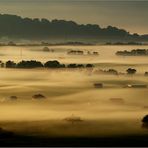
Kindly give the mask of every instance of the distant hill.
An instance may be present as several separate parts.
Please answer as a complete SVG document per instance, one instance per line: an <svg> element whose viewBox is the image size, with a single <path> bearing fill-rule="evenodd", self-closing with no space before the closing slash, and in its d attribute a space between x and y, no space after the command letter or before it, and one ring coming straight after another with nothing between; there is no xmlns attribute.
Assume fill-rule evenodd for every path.
<svg viewBox="0 0 148 148"><path fill-rule="evenodd" d="M109 26L106 28L101 28L99 25L93 24L82 25L84 24L78 24L72 21L58 20L54 20L50 21L46 19L37 19L23 18L19 16L13 15L4 14L0 14L0 38L18 39L33 40L59 40L80 41L87 41L108 42L119 41L124 42L128 41L141 42L148 42L148 35L144 35L132 34L123 29L119 29L115 27Z"/></svg>

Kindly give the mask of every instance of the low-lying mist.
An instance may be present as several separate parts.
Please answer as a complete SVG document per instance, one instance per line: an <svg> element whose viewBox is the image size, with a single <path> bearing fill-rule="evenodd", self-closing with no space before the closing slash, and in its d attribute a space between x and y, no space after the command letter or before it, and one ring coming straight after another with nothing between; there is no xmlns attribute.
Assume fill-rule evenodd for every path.
<svg viewBox="0 0 148 148"><path fill-rule="evenodd" d="M118 51L129 50L141 48L147 49L148 46L69 46L54 46L48 47L55 52L43 52L44 47L39 46L37 47L18 47L5 46L0 48L0 57L3 63L9 60L17 62L23 60L37 60L43 62L43 63L50 60L57 60L61 63L66 64L74 63L83 64L94 64L95 66L94 70L82 69L53 69L10 69L0 68L0 128L17 133L21 134L45 136L89 136L87 137L96 136L102 136L132 134L147 134L147 129L142 128L142 124L141 119L148 113L148 88L130 88L124 87L130 84L143 84L148 86L148 80L146 76L144 76L144 72L148 71L147 67L148 63L147 57L140 56L128 57L117 56L114 54ZM98 52L100 55L68 55L66 52L70 50L81 50L85 52ZM113 75L95 72L100 69L104 70L113 69L125 74ZM129 67L137 70L136 75L129 76L125 73ZM94 84L103 84L103 88L96 88ZM75 118L80 120L72 122ZM69 118L72 120L64 120Z"/></svg>
<svg viewBox="0 0 148 148"><path fill-rule="evenodd" d="M100 136L124 134L140 134L146 133L146 130L141 128L141 120L148 110L148 102L147 97L148 93L147 88L125 88L124 86L128 84L148 84L147 78L142 75L129 76L125 75L110 75L94 74L87 70L55 70L37 69L33 70L1 69L0 72L1 73L0 78L1 82L0 87L0 127L18 133L33 135L63 136ZM74 123L64 120L64 119L72 116L80 117L83 121ZM36 99L32 96L36 94L41 94L46 97L43 99ZM103 88L95 88L94 83L103 83ZM11 99L11 96L17 96L16 100Z"/></svg>

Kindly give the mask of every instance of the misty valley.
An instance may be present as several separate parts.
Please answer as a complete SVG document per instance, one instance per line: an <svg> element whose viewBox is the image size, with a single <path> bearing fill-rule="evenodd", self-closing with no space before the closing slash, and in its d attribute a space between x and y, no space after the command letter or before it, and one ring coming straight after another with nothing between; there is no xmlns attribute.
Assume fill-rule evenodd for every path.
<svg viewBox="0 0 148 148"><path fill-rule="evenodd" d="M0 0L0 146L9 147L94 147L134 146L137 147L148 146L148 42L148 17L148 0L52 0Z"/></svg>
<svg viewBox="0 0 148 148"><path fill-rule="evenodd" d="M0 58L2 64L0 70L0 117L1 115L0 122L0 135L4 132L9 137L12 133L18 135L34 136L53 137L107 137L136 135L147 135L148 130L148 126L143 126L142 118L148 113L148 102L147 98L148 94L148 79L147 74L148 68L148 61L147 56L120 56L116 55L117 51L131 51L134 49L139 49L139 46L116 45L74 46L61 46L50 46L46 47L42 46L16 46L0 46ZM26 61L34 60L39 61L44 65L48 61L52 61L56 60L60 63L66 65L63 67L53 67L50 64L46 67L42 66L32 67L10 67L5 65L8 60L18 64L21 60ZM128 69L133 69L137 71L130 74ZM148 46L143 46L142 44L141 49L148 49Z"/></svg>

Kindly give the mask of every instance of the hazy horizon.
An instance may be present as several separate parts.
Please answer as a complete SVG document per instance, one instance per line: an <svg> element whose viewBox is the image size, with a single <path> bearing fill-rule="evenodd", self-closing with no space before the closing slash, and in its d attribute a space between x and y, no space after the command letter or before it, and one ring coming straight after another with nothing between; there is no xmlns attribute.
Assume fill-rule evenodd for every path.
<svg viewBox="0 0 148 148"><path fill-rule="evenodd" d="M18 15L23 17L38 18L46 18L50 20L55 19L60 19L71 20L76 22L80 24L97 24L101 27L103 28L109 25L114 26L125 29L131 33L146 34L148 34L147 28L148 24L147 16L148 14L147 8L148 4L148 1L101 1L97 0L89 1L83 0L79 1L79 0L75 1L71 0L55 0L57 1L49 0L20 0L22 1L16 0L0 0L0 13L3 14L11 14Z"/></svg>

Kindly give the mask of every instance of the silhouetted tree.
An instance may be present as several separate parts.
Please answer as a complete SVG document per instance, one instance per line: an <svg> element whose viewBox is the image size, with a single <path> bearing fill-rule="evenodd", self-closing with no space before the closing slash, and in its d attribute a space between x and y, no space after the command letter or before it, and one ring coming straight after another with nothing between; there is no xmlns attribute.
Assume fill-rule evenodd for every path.
<svg viewBox="0 0 148 148"><path fill-rule="evenodd" d="M66 67L71 68L77 68L77 64L70 64Z"/></svg>
<svg viewBox="0 0 148 148"><path fill-rule="evenodd" d="M5 66L5 65L2 61L1 66L3 69Z"/></svg>
<svg viewBox="0 0 148 148"><path fill-rule="evenodd" d="M40 94L36 94L31 97L34 99L46 99L46 97L44 95Z"/></svg>
<svg viewBox="0 0 148 148"><path fill-rule="evenodd" d="M135 50L128 51L126 50L122 51L118 51L117 50L116 55L127 56L147 56L148 54L148 49L133 49Z"/></svg>
<svg viewBox="0 0 148 148"><path fill-rule="evenodd" d="M148 126L148 115L145 115L142 120L142 124L143 122L142 127L142 128L146 128L147 130Z"/></svg>
<svg viewBox="0 0 148 148"><path fill-rule="evenodd" d="M16 63L15 63L12 61L7 61L6 64L6 68L15 68L16 67Z"/></svg>
<svg viewBox="0 0 148 148"><path fill-rule="evenodd" d="M32 60L30 61L22 61L18 63L16 67L19 68L36 68L43 67L43 64L39 61Z"/></svg>
<svg viewBox="0 0 148 148"><path fill-rule="evenodd" d="M44 67L49 68L64 68L66 66L64 64L60 64L60 62L55 60L53 61L49 61L44 64Z"/></svg>
<svg viewBox="0 0 148 148"><path fill-rule="evenodd" d="M70 64L66 67L69 68L83 68L86 67L82 64Z"/></svg>
<svg viewBox="0 0 148 148"><path fill-rule="evenodd" d="M88 64L87 63L86 68L93 68L95 66L92 64Z"/></svg>
<svg viewBox="0 0 148 148"><path fill-rule="evenodd" d="M114 69L109 69L107 72L107 73L117 75L118 73L118 71Z"/></svg>
<svg viewBox="0 0 148 148"><path fill-rule="evenodd" d="M145 76L148 76L148 72L145 72Z"/></svg>
<svg viewBox="0 0 148 148"><path fill-rule="evenodd" d="M127 74L135 74L137 72L136 69L135 69L130 68L126 70L127 72Z"/></svg>
<svg viewBox="0 0 148 148"><path fill-rule="evenodd" d="M145 115L142 120L143 123L147 123L148 125L148 115Z"/></svg>
<svg viewBox="0 0 148 148"><path fill-rule="evenodd" d="M78 64L77 67L80 68L84 68L84 65L82 64Z"/></svg>

